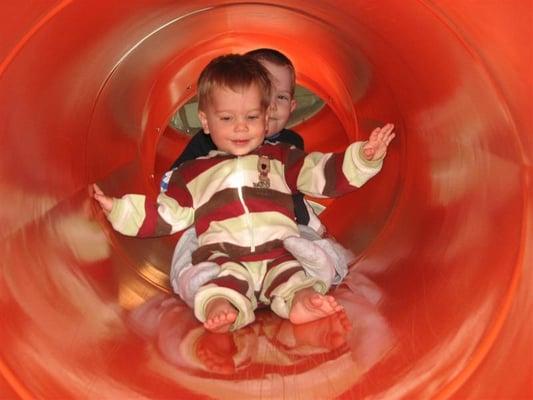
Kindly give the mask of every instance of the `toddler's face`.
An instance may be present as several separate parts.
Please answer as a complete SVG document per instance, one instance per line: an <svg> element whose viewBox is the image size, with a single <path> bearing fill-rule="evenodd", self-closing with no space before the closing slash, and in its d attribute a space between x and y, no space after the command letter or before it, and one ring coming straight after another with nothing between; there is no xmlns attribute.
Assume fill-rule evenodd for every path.
<svg viewBox="0 0 533 400"><path fill-rule="evenodd" d="M245 155L261 145L265 137L268 117L267 112L261 105L261 92L255 84L247 88L242 88L235 91L229 88L221 87L215 88L205 110L198 113L204 132L211 135L211 138L218 149L234 155Z"/></svg>
<svg viewBox="0 0 533 400"><path fill-rule="evenodd" d="M275 134L281 131L286 126L290 116L296 107L296 102L292 95L292 90L291 73L288 67L274 64L268 61L261 60L261 62L266 69L270 72L272 80L272 100L270 108L267 137Z"/></svg>

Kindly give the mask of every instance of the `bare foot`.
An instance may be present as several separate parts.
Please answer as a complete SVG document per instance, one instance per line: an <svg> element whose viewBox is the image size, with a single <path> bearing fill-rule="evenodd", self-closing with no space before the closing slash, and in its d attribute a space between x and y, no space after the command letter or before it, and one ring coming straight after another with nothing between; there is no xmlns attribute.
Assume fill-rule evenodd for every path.
<svg viewBox="0 0 533 400"><path fill-rule="evenodd" d="M238 312L229 301L223 298L218 298L209 302L207 306L206 313L207 317L204 326L207 330L217 333L223 333L228 332L233 322L236 320Z"/></svg>
<svg viewBox="0 0 533 400"><path fill-rule="evenodd" d="M311 288L306 288L299 291L295 294L289 316L290 321L295 324L302 324L320 319L337 312L343 310L343 307L337 302L333 296L319 294Z"/></svg>

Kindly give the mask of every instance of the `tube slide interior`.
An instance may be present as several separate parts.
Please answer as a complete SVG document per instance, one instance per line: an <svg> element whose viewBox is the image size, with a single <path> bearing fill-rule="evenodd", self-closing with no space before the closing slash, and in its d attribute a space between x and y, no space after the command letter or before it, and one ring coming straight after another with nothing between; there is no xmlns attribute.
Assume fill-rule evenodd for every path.
<svg viewBox="0 0 533 400"><path fill-rule="evenodd" d="M0 4L0 118L1 124L0 193L2 197L0 255L0 397L15 398L433 398L533 398L531 314L532 249L531 130L532 5L518 0L502 2L321 0L210 1L140 0L133 2L21 1ZM109 195L157 191L161 174L186 145L187 136L166 131L170 116L194 95L197 75L211 58L227 52L243 52L260 47L275 47L294 60L298 82L320 96L327 104L318 115L293 128L304 137L307 151L339 151L353 141L366 139L373 128L392 121L397 133L379 175L355 193L328 202L322 217L331 235L356 255L348 279L334 292L346 308L347 320L329 317L301 330L265 312L249 327L229 335L208 335L185 305L172 296L168 278L169 262L178 236L150 239L126 238L112 231L88 193L89 184L97 181Z"/></svg>

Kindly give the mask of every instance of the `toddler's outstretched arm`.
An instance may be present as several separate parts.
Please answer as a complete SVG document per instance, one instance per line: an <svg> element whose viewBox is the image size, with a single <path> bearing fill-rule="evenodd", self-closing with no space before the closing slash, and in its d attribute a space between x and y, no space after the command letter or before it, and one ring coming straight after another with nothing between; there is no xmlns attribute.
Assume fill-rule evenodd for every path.
<svg viewBox="0 0 533 400"><path fill-rule="evenodd" d="M386 124L384 127L373 129L368 141L358 141L351 144L341 153L322 153L318 152L306 153L292 149L294 154L291 162L287 164L285 175L290 185L295 183L297 191L316 197L336 197L350 192L363 185L380 171L388 146L395 136L393 132L394 124ZM304 160L296 162L299 157Z"/></svg>
<svg viewBox="0 0 533 400"><path fill-rule="evenodd" d="M98 185L94 184L92 197L97 201L115 230L127 236L146 237L152 237L169 235L189 227L194 221L194 215L195 211L191 204L187 204L185 198L184 205L180 204L175 197L171 197L167 192L162 192L155 199L141 194L127 194L119 198L110 197L105 195ZM173 187L173 194L178 193L178 187Z"/></svg>
<svg viewBox="0 0 533 400"><path fill-rule="evenodd" d="M110 213L113 206L113 198L106 196L97 184L93 184L93 188L94 192L93 196L95 200L99 203L102 209L106 214Z"/></svg>
<svg viewBox="0 0 533 400"><path fill-rule="evenodd" d="M385 156L387 148L390 143L395 136L394 132L393 134L394 124L389 123L382 127L374 129L370 135L368 142L363 146L363 154L369 162L370 161L377 160L382 158Z"/></svg>

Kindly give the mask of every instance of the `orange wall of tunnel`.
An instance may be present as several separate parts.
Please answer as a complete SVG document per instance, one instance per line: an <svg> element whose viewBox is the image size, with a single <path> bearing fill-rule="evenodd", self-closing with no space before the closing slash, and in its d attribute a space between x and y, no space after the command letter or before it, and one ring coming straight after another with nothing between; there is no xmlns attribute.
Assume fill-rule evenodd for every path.
<svg viewBox="0 0 533 400"><path fill-rule="evenodd" d="M374 363L361 351L329 353L301 362L293 372L268 364L275 379L260 374L266 360L231 376L250 389L246 396L259 397L255 384L274 396L282 382L292 382L284 395L307 390L316 397L450 398L533 398L530 283L532 278L531 129L532 6L526 2L434 2L302 1L144 1L99 5L66 0L54 2L7 2L1 5L0 85L2 153L0 168L2 198L0 305L1 309L0 394L9 397L175 397L230 396L229 378L184 366L183 355L163 357L160 352L193 343L194 323L166 305L158 305L157 334L128 323L128 315L151 317L137 311L146 301L169 290L166 273L175 238L140 240L121 237L111 232L87 196L87 184L97 181L112 194L156 190L158 146L170 114L191 96L199 70L215 55L261 47L277 47L295 62L298 81L326 100L329 114L298 127L309 150L337 150L349 142L365 138L374 126L392 120L398 131L381 174L359 192L332 202L322 217L332 234L358 255L353 270L370 280L382 296L361 320L388 326L394 345ZM359 341L372 348L379 340L359 329ZM183 337L180 343L169 342L169 337ZM316 370L329 381L316 380Z"/></svg>

